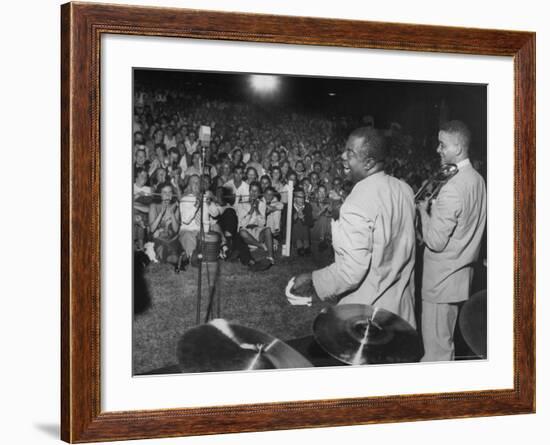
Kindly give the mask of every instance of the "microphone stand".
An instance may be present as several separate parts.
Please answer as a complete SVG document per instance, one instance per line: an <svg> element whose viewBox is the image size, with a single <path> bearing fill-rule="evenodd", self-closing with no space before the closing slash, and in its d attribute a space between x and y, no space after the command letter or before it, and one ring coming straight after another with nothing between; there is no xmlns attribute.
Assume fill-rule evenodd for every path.
<svg viewBox="0 0 550 445"><path fill-rule="evenodd" d="M206 154L207 144L201 141L201 158L199 198L199 203L200 221L198 253L197 257L198 263L198 274L197 295L196 318L196 325L199 325L201 321L202 277L202 268L204 249L204 197L205 193L204 186L204 173L206 158Z"/></svg>

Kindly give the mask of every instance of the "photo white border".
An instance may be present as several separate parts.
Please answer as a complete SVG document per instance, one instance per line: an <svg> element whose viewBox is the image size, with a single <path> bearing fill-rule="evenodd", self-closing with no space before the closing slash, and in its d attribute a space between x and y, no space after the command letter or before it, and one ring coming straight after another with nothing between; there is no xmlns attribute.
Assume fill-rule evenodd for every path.
<svg viewBox="0 0 550 445"><path fill-rule="evenodd" d="M288 45L115 35L102 35L101 71L101 277L101 411L171 408L305 400L513 388L513 211L514 121L513 62L511 57L479 56ZM408 80L484 83L488 84L487 104L488 166L488 361L326 368L229 373L189 374L165 376L132 377L132 309L131 202L128 185L131 181L132 165L129 147L132 121L132 67L267 73Z"/></svg>

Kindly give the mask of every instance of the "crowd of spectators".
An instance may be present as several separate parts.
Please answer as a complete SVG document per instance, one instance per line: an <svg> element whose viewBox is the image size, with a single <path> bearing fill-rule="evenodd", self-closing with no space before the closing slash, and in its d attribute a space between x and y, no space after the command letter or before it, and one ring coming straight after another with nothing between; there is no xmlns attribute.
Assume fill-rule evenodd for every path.
<svg viewBox="0 0 550 445"><path fill-rule="evenodd" d="M219 234L221 258L238 257L243 264L255 268L256 264L250 250L264 249L269 265L273 264L285 236L287 210L292 206L292 255L311 255L312 249L327 250L331 245L330 222L353 185L346 180L340 155L350 132L360 126L374 124L366 117L330 116L295 111L266 109L250 103L207 99L197 94L174 90L149 90L138 87L135 92L133 126L134 220L135 250L146 250L153 260L175 264L177 269L184 267L196 252L201 218L206 232ZM385 131L391 154L387 167L389 173L407 182L415 190L438 169L438 160L434 153L426 153L416 147L413 138L404 134L398 124L393 124ZM203 170L201 163L202 144L199 137L200 126L209 126L211 130L210 140L206 147L206 162ZM198 209L201 190L205 191L202 218ZM289 204L290 183L293 189L293 202Z"/></svg>

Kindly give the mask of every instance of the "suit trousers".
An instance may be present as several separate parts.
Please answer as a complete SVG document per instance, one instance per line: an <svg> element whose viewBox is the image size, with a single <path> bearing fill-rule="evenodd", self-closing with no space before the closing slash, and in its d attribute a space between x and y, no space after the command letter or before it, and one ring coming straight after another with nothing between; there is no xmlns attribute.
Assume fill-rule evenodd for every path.
<svg viewBox="0 0 550 445"><path fill-rule="evenodd" d="M422 302L422 334L424 346L424 355L421 360L422 362L441 361L450 361L454 359L454 344L453 339L455 327L459 311L459 305L455 303L435 303L424 300Z"/></svg>

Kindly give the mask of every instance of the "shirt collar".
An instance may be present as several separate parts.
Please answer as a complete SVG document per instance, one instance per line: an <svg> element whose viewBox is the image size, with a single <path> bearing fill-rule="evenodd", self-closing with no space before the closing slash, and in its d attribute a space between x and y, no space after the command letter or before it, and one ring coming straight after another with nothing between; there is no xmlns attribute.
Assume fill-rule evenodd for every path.
<svg viewBox="0 0 550 445"><path fill-rule="evenodd" d="M373 179L379 178L385 175L386 174L384 170L380 170L370 175L363 179L363 181Z"/></svg>
<svg viewBox="0 0 550 445"><path fill-rule="evenodd" d="M461 161L456 164L459 170L463 167L468 166L466 165L471 165L469 158L467 158Z"/></svg>

